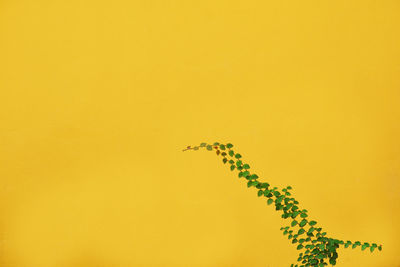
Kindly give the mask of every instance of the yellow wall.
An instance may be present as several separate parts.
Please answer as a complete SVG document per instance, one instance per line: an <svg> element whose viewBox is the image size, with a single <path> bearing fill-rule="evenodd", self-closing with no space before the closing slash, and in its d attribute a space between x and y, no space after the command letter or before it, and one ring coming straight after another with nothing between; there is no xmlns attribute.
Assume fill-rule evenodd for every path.
<svg viewBox="0 0 400 267"><path fill-rule="evenodd" d="M400 267L400 125L400 1L390 1L232 1L44 1L2 0L0 7L0 266L27 267L97 267L158 266L273 267L288 266L297 259L298 251L278 229L289 224L270 206L223 164L220 158L207 150L182 152L183 148L203 142L231 142L261 180L280 188L291 184L294 196L331 237L355 241L383 243L382 253L339 248L338 266Z"/></svg>

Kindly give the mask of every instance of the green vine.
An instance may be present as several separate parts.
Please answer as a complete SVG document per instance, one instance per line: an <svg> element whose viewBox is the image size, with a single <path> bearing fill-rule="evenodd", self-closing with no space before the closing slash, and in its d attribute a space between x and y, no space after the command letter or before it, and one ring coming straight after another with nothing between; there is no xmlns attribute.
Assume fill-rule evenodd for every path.
<svg viewBox="0 0 400 267"><path fill-rule="evenodd" d="M335 265L338 257L337 249L342 245L347 249L350 245L353 249L360 245L362 251L368 248L372 253L376 248L381 252L382 246L375 243L345 241L327 237L327 233L322 231L322 227L317 227L317 222L309 219L308 210L299 208L299 202L293 198L291 193L292 187L288 186L279 191L277 187L271 188L269 184L258 181L259 177L255 174L249 173L250 166L242 161L242 156L232 150L233 145L229 143L225 145L215 141L213 145L205 143L193 147L189 146L182 151L191 150L199 150L199 148L205 148L210 151L215 150L217 155L223 156L222 160L224 164L229 163L231 171L238 170L238 178L245 178L247 181L247 187L254 187L258 189L257 195L260 197L266 197L268 206L274 203L276 211L283 211L282 218L285 219L291 218L290 226L280 228L284 235L288 235L288 239L297 246L297 250L304 250L299 255L297 260L299 264L291 264L291 267L306 267L311 266L322 267L328 265L327 260L331 265Z"/></svg>

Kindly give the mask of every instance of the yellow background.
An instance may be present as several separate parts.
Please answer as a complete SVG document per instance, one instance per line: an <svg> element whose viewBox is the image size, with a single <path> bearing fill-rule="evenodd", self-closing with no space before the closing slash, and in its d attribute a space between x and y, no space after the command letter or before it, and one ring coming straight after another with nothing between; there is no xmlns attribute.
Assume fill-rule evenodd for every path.
<svg viewBox="0 0 400 267"><path fill-rule="evenodd" d="M241 180L215 154L205 150L181 152L188 145L197 145L203 142L230 142L261 180L279 188L289 185L293 186L293 195L330 237L347 240L382 243L384 250L373 252L340 248L337 266L400 267L400 125L400 1L148 1L44 1L2 0L0 6L0 265L8 267L98 267L157 266L274 267L287 266L296 261L298 252L278 228L288 224L280 215Z"/></svg>

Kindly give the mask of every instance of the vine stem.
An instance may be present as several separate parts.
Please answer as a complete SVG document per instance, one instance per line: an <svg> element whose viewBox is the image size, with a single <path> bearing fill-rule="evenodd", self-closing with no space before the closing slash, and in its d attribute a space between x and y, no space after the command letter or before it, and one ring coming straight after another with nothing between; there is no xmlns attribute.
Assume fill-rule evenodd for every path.
<svg viewBox="0 0 400 267"><path fill-rule="evenodd" d="M233 160L228 161L231 165L231 172L235 169L234 161L236 161L236 169L240 171L238 178L244 177L249 180L248 187L254 186L259 189L258 196L265 195L268 199L268 206L274 202L277 210L282 210L283 205L284 214L291 214L292 221L291 225L280 229L284 231L284 235L289 234L289 239L293 238L292 244L299 242L297 250L306 249L306 253L300 253L297 261L301 261L302 265L294 264L290 265L295 267L316 266L326 266L325 259L332 265L336 265L336 260L338 257L337 249L343 244L345 248L352 244L353 249L358 246L362 246L362 251L369 246L372 253L375 248L382 249L382 245L370 244L364 241L364 246L360 241L355 242L347 241L345 246L345 241L326 237L327 232L320 233L322 228L313 226L318 222L309 220L306 209L299 209L295 204L300 204L292 197L286 197L292 195L287 191L293 188L289 187L282 189L283 193L280 192L277 187L268 190L269 183L260 183L257 180L255 186L253 181L259 177L254 174L252 176L248 170L251 167L247 164L243 164L240 153L234 154L230 148L234 146L229 143L224 145L217 142L213 144L201 143L200 146L188 147L182 151L191 150L198 150L202 147L207 148L207 150L211 150L215 149L218 155L224 156L223 162L227 164L227 153L219 151L227 148L229 151L229 155ZM287 231L290 227L294 228L297 224L304 230L300 234L300 229L296 235L293 230ZM307 224L311 226L306 232L303 227ZM298 220L302 219L301 224L296 221L296 217L301 213ZM304 234L306 233L307 237L297 238ZM314 229L319 233L314 236ZM323 249L316 245L323 244ZM284 200L285 205L279 203ZM290 217L281 215L285 219ZM275 201L270 202L273 198ZM278 198L280 202L276 202ZM243 167L245 171L242 172ZM309 243L308 246L304 244Z"/></svg>

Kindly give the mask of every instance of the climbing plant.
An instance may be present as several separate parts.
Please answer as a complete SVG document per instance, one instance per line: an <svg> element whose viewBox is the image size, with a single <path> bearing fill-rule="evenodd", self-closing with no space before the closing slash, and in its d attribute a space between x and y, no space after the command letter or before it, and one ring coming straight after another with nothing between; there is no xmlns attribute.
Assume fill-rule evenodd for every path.
<svg viewBox="0 0 400 267"><path fill-rule="evenodd" d="M229 165L231 171L238 170L238 177L247 180L247 187L254 187L259 190L257 192L258 197L266 197L268 205L274 204L276 211L282 211L281 218L290 220L290 226L281 227L280 229L296 247L300 252L297 260L298 264L291 264L291 267L307 267L311 266L322 267L329 264L336 265L338 256L337 249L341 246L347 248L351 246L352 248L361 247L361 251L369 248L371 254L375 249L382 250L382 246L375 243L346 241L328 237L327 232L323 231L321 227L318 227L317 222L309 218L308 211L299 207L299 203L291 194L292 187L288 186L279 191L277 187L271 187L269 183L259 181L259 177L255 174L250 172L250 168L249 164L243 162L242 155L234 152L232 143L222 144L216 142L212 144L202 143L198 146L193 147L189 146L182 151L191 150L198 150L203 147L209 151L215 151L217 155L222 157L222 162Z"/></svg>

